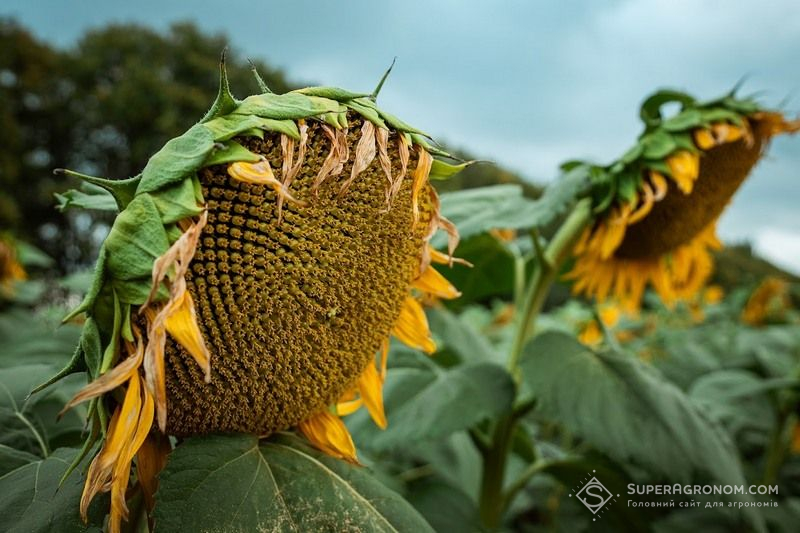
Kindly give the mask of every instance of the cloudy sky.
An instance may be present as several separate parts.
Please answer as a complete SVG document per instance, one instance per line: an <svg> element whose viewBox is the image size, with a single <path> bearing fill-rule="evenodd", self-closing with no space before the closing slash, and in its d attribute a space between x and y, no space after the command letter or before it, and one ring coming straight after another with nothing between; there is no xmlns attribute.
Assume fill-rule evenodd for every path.
<svg viewBox="0 0 800 533"><path fill-rule="evenodd" d="M639 102L656 87L669 86L687 90L705 99L725 92L743 76L749 77L743 92L758 92L763 101L776 106L788 98L787 110L800 112L800 3L796 0L748 1L702 0L528 1L524 0L464 1L405 0L401 2L351 1L225 1L168 2L163 0L113 1L4 0L0 15L12 15L54 45L71 46L87 28L114 22L139 22L165 30L174 21L191 19L208 31L226 33L235 50L283 68L290 78L369 91L395 55L399 62L381 95L381 105L438 138L509 167L534 181L545 182L556 177L558 164L565 159L585 158L604 163L622 154L641 131L637 116ZM776 139L769 154L736 197L721 221L721 234L729 243L747 240L772 260L800 274L800 136Z"/></svg>

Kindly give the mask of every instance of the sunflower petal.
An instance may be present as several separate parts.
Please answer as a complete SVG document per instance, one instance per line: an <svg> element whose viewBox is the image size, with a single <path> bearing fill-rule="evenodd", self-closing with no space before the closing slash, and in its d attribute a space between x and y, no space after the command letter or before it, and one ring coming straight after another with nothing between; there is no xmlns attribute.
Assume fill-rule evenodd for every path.
<svg viewBox="0 0 800 533"><path fill-rule="evenodd" d="M431 266L428 266L418 278L412 283L412 287L429 294L445 299L451 299L458 298L461 294L444 276Z"/></svg>
<svg viewBox="0 0 800 533"><path fill-rule="evenodd" d="M420 303L415 298L408 296L405 300L398 318L393 329L393 335L399 340L411 348L418 349L430 354L436 352L436 345L431 337L427 319Z"/></svg>
<svg viewBox="0 0 800 533"><path fill-rule="evenodd" d="M187 290L171 306L170 312L165 317L165 327L170 336L183 346L186 350L195 360L204 372L206 383L210 382L210 355L198 325L196 313L191 294Z"/></svg>
<svg viewBox="0 0 800 533"><path fill-rule="evenodd" d="M323 411L299 423L298 428L313 445L328 455L342 459L352 463L358 463L354 444L348 430L340 418L326 411Z"/></svg>
<svg viewBox="0 0 800 533"><path fill-rule="evenodd" d="M412 175L413 179L412 186L412 212L414 225L418 222L420 217L419 202L419 196L422 189L427 182L433 160L430 154L422 147L418 147L419 156L417 165Z"/></svg>
<svg viewBox="0 0 800 533"><path fill-rule="evenodd" d="M383 382L374 364L371 362L359 377L357 383L361 397L374 422L382 429L386 428L387 422L384 410L382 390Z"/></svg>

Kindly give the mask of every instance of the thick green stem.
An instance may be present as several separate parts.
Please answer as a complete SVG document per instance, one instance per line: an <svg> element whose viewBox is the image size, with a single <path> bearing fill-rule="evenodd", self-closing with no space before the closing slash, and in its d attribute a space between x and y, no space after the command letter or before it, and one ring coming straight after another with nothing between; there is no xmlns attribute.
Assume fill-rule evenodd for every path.
<svg viewBox="0 0 800 533"><path fill-rule="evenodd" d="M555 280L561 267L585 228L591 222L591 200L583 199L577 204L544 251L540 247L538 241L534 241L538 257L538 264L529 281L522 300L515 336L508 362L508 371L518 379L518 365L524 346L534 329L535 321L543 305L552 284ZM480 498L480 515L482 523L491 530L499 527L504 513L513 496L521 487L514 486L511 493L504 493L504 477L506 464L517 420L513 413L509 413L498 421L489 447L483 451L483 468ZM534 239L538 239L538 235L534 233Z"/></svg>
<svg viewBox="0 0 800 533"><path fill-rule="evenodd" d="M516 374L519 361L524 345L533 331L536 319L542 307L549 292L550 287L555 280L563 263L569 256L575 244L591 219L591 202L589 198L579 201L567 219L554 236L544 253L540 255L537 267L529 282L508 363L508 367L512 374Z"/></svg>

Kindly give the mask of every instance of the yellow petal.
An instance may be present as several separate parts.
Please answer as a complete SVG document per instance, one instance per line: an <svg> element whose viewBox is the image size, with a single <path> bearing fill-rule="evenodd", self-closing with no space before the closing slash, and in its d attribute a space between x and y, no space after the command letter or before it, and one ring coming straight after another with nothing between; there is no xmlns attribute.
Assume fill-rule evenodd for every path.
<svg viewBox="0 0 800 533"><path fill-rule="evenodd" d="M431 262L436 264L451 265L454 263L459 263L470 267L474 266L469 262L464 259L460 258L452 257L429 246L428 248Z"/></svg>
<svg viewBox="0 0 800 533"><path fill-rule="evenodd" d="M693 185L699 174L699 158L697 155L685 150L680 150L667 158L666 161L672 175L673 179L684 194L690 194L693 188Z"/></svg>
<svg viewBox="0 0 800 533"><path fill-rule="evenodd" d="M170 310L166 316L165 325L167 331L173 339L182 345L204 371L206 382L210 382L210 355L198 325L193 301L190 293L186 290L177 300L170 305Z"/></svg>
<svg viewBox="0 0 800 533"><path fill-rule="evenodd" d="M703 128L698 129L694 130L693 134L695 145L699 148L703 150L708 150L713 147L717 144L715 136L712 132L707 129Z"/></svg>
<svg viewBox="0 0 800 533"><path fill-rule="evenodd" d="M374 364L371 361L359 377L357 383L361 397L374 422L382 429L386 429L387 423L383 405L382 386L382 380Z"/></svg>
<svg viewBox="0 0 800 533"><path fill-rule="evenodd" d="M265 159L256 163L240 162L231 163L228 167L227 172L233 178L243 182L258 185L265 185L270 187L277 193L279 197L301 206L307 205L306 201L301 201L292 196L280 181L276 179L268 161Z"/></svg>
<svg viewBox="0 0 800 533"><path fill-rule="evenodd" d="M602 341L603 337L602 333L596 321L591 320L584 328L579 335L578 339L583 344L591 346L598 344Z"/></svg>
<svg viewBox="0 0 800 533"><path fill-rule="evenodd" d="M152 512L155 504L154 496L158 487L158 475L166 464L167 457L171 449L168 437L157 432L151 432L147 436L136 454L136 458L137 478L143 494L148 512Z"/></svg>
<svg viewBox="0 0 800 533"><path fill-rule="evenodd" d="M431 266L428 266L422 274L413 282L412 286L419 290L443 299L451 299L458 298L461 294L444 276Z"/></svg>
<svg viewBox="0 0 800 533"><path fill-rule="evenodd" d="M138 343L135 349L128 343L126 343L129 355L125 360L81 389L65 406L59 414L59 417L65 412L75 405L82 402L99 396L116 388L124 383L131 378L132 374L136 372L141 364L144 351L144 346L140 337L137 332Z"/></svg>
<svg viewBox="0 0 800 533"><path fill-rule="evenodd" d="M745 134L744 129L735 125L724 123L717 123L712 126L712 130L715 138L716 138L718 143L725 143L734 142L742 138Z"/></svg>
<svg viewBox="0 0 800 533"><path fill-rule="evenodd" d="M328 455L342 459L352 463L357 463L355 446L346 427L340 418L326 411L323 411L299 423L298 428L313 445Z"/></svg>
<svg viewBox="0 0 800 533"><path fill-rule="evenodd" d="M387 371L387 365L390 342L388 336L383 342L381 347L380 370L380 374L381 380L385 380L385 378Z"/></svg>
<svg viewBox="0 0 800 533"><path fill-rule="evenodd" d="M610 303L607 305L602 306L599 311L599 315L602 323L607 327L612 327L616 326L619 320L620 316L620 309L614 303Z"/></svg>
<svg viewBox="0 0 800 533"><path fill-rule="evenodd" d="M628 225L634 224L649 214L653 207L655 198L653 190L648 183L644 182L642 185L642 191L640 194L640 198L644 201L634 212L632 212L627 222Z"/></svg>
<svg viewBox="0 0 800 533"><path fill-rule="evenodd" d="M610 257L623 241L627 224L627 213L617 209L614 209L610 218L605 224L606 230L603 235L600 247L600 252L601 258L606 259Z"/></svg>
<svg viewBox="0 0 800 533"><path fill-rule="evenodd" d="M393 335L399 340L411 348L418 349L430 354L434 353L436 349L435 343L431 337L427 319L425 315L424 311L418 301L412 297L406 297L399 316L393 328Z"/></svg>
<svg viewBox="0 0 800 533"><path fill-rule="evenodd" d="M363 400L360 398L351 400L343 401L338 402L335 406L336 416L346 416L355 412L363 405Z"/></svg>
<svg viewBox="0 0 800 533"><path fill-rule="evenodd" d="M418 147L419 157L417 165L413 173L412 192L412 212L414 224L418 223L420 214L419 207L419 195L424 185L427 183L433 159L427 151L421 147Z"/></svg>
<svg viewBox="0 0 800 533"><path fill-rule="evenodd" d="M667 181L663 174L659 172L650 170L650 181L653 187L654 193L654 200L659 201L663 199L666 195L668 187Z"/></svg>

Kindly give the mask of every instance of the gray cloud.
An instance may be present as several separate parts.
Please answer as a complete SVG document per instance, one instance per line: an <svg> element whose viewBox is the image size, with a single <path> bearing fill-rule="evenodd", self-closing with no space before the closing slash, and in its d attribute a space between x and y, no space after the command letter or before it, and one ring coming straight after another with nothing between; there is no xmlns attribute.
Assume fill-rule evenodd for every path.
<svg viewBox="0 0 800 533"><path fill-rule="evenodd" d="M14 15L44 38L61 45L71 45L86 28L114 21L134 21L164 28L176 20L193 19L204 28L229 34L232 44L250 56L262 57L285 70L292 78L369 91L394 56L399 56L395 72L381 95L382 105L436 136L515 169L530 179L545 181L555 176L558 163L568 158L589 158L603 163L622 153L640 131L638 104L651 90L664 85L684 88L703 97L713 97L729 89L742 75L750 75L746 90L768 89L764 101L775 104L800 87L800 72L795 63L800 54L800 4L794 0L755 1L679 0L532 2L517 0L460 2L456 0L391 2L347 1L248 2L231 0L221 10L219 2L202 1L181 3L149 0L115 4L93 0L82 1L80 12L71 4L52 0L33 2L6 1L4 12ZM800 239L796 169L800 163L800 139L777 139L771 158L761 164L720 222L722 236L736 240L749 239L772 257L783 258L780 240ZM782 261L800 273L800 257Z"/></svg>

